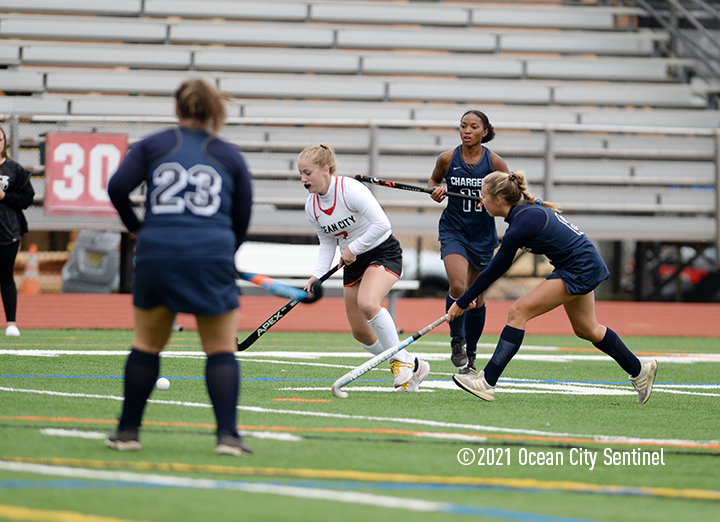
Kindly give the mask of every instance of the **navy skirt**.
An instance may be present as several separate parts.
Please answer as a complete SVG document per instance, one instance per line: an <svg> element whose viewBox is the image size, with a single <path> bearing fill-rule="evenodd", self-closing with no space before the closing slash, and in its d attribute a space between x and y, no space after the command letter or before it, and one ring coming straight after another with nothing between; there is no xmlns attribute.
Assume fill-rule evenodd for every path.
<svg viewBox="0 0 720 522"><path fill-rule="evenodd" d="M235 267L231 261L219 259L197 259L190 263L186 260L161 260L154 259L138 262L135 269L134 298L134 306L143 309L149 309L164 305L174 312L211 316L220 315L239 307L238 289L235 280Z"/></svg>

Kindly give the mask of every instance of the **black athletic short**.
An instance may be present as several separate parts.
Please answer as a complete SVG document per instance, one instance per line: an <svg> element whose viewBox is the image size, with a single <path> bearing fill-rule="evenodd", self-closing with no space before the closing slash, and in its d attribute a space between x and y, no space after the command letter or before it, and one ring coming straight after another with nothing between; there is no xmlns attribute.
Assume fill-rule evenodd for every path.
<svg viewBox="0 0 720 522"><path fill-rule="evenodd" d="M343 282L344 286L350 286L361 280L366 269L372 266L382 266L389 272L395 275L399 278L402 273L402 250L398 241L392 234L388 239L378 246L373 249L358 255L356 261L349 265L343 268Z"/></svg>

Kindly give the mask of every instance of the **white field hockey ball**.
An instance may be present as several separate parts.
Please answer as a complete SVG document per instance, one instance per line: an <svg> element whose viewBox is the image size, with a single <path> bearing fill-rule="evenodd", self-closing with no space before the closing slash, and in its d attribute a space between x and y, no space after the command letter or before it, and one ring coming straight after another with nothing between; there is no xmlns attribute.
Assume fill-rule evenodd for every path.
<svg viewBox="0 0 720 522"><path fill-rule="evenodd" d="M161 377L157 380L156 385L156 387L160 390L165 390L169 389L170 385L170 381L166 378L165 377Z"/></svg>

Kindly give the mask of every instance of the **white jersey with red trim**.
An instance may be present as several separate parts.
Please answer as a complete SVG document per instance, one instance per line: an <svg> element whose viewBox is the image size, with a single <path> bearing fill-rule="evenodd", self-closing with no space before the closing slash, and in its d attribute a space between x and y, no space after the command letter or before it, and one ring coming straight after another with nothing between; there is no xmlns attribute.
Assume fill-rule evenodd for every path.
<svg viewBox="0 0 720 522"><path fill-rule="evenodd" d="M323 195L310 194L305 205L306 216L315 229L320 241L320 253L314 276L318 278L330 269L335 253L335 249L339 247L341 252L348 248L356 255L366 252L382 244L392 233L390 222L382 208L371 192L363 183L345 176L333 176L327 192Z"/></svg>

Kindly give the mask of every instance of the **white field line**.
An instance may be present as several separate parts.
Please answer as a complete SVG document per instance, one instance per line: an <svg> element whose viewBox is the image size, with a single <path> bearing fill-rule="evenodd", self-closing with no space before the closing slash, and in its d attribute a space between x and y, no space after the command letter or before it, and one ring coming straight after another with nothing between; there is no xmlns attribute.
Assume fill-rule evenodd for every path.
<svg viewBox="0 0 720 522"><path fill-rule="evenodd" d="M144 474L122 471L91 470L91 469L0 461L0 469L16 472L84 479L113 481L179 488L210 490L234 490L252 493L261 493L316 500L323 500L409 510L420 512L450 512L454 507L450 504L414 499L401 498L374 494L278 485L254 482L246 482L191 478L166 475Z"/></svg>
<svg viewBox="0 0 720 522"><path fill-rule="evenodd" d="M363 350L349 352L303 352L281 351L240 352L235 355L241 359L257 357L270 358L313 359L330 358L369 359L371 355ZM598 351L597 354L523 354L524 345L514 357L515 360L520 359L553 362L585 361L608 362L608 356ZM720 362L720 354L665 354L651 357L659 362L687 363L696 362ZM422 353L422 358L429 360L446 360L450 357L449 353ZM477 357L481 359L488 359L493 355L489 353L478 353ZM412 352L412 344L409 351ZM184 352L174 352L180 354Z"/></svg>
<svg viewBox="0 0 720 522"><path fill-rule="evenodd" d="M424 432L417 432L414 436L425 438L448 440L453 440L480 443L485 442L489 439L486 436L470 434L448 433Z"/></svg>
<svg viewBox="0 0 720 522"><path fill-rule="evenodd" d="M280 351L276 352L262 352L253 355L256 357L271 358L309 359L330 358L369 359L371 355L364 351L352 352L288 352ZM611 359L606 355L599 352L595 354L564 354L560 355L554 354L523 354L524 345L514 357L515 360L525 360L563 363L573 361L607 362ZM697 362L720 362L720 354L670 354L653 356L658 362L677 363L683 364ZM450 353L422 353L421 358L429 360L446 360L450 358ZM241 352L235 355L242 360L252 358L252 353ZM490 359L492 353L477 353L477 359Z"/></svg>
<svg viewBox="0 0 720 522"><path fill-rule="evenodd" d="M342 389L346 391L355 391L368 392L366 391L385 393L403 393L405 392L400 392L391 386L387 386L383 387L379 386L344 386ZM326 386L324 387L285 387L276 389L279 391L322 391L331 392L331 386ZM433 391L429 389L421 389L417 392L426 392L430 393Z"/></svg>
<svg viewBox="0 0 720 522"><path fill-rule="evenodd" d="M103 440L107 437L107 433L92 431L88 431L73 429L47 428L45 429L40 430L41 435L60 437L76 438L98 440Z"/></svg>
<svg viewBox="0 0 720 522"><path fill-rule="evenodd" d="M322 363L301 362L297 362L287 359L280 360L274 359L253 359L243 358L241 362L256 362L264 364L272 364L293 365L299 365L317 367L335 368L342 369L353 369L356 367L352 365L342 365Z"/></svg>
<svg viewBox="0 0 720 522"><path fill-rule="evenodd" d="M239 434L245 437L246 436L255 438L289 442L298 442L303 440L303 437L288 433L271 432L265 431L256 431L240 430Z"/></svg>
<svg viewBox="0 0 720 522"><path fill-rule="evenodd" d="M586 383L527 383L505 382L501 380L497 393L548 394L571 395L581 396L586 395L615 396L620 395L634 395L638 394L629 385L626 387L606 385L590 385ZM451 381L443 380L426 380L420 386L419 392L429 392L435 389L450 390L458 390L457 386ZM665 384L664 388L653 386L653 392L712 397L720 398L720 393L710 393L676 390ZM395 392L395 389L389 386L384 387L374 386L361 386L343 386L344 391L361 392ZM277 388L278 391L309 392L330 392L330 386L300 386L298 387L285 387Z"/></svg>
<svg viewBox="0 0 720 522"><path fill-rule="evenodd" d="M501 392L516 393L548 393L590 395L630 395L634 393L631 389L621 388L613 384L598 383L556 382L547 383L534 380L509 380L501 379ZM343 369L351 369L355 366L312 362L307 360L325 357L353 358L368 357L364 352L341 353L327 352L286 352L262 352L268 359L249 358L247 354L238 354L244 361L266 364L286 364ZM705 389L710 390L720 389L720 385L703 383L695 385L691 384L656 384L656 391L678 394L717 397L715 393L701 393L695 390ZM529 360L561 363L570 360L581 360L599 362L608 362L608 357L603 354L593 355L552 355L518 354L514 358ZM124 355L129 352L114 350L96 350L86 351L64 350L0 350L0 354L5 352L17 355L42 355L46 354L65 355ZM690 354L681 356L662 356L657 359L666 362L688 363L698 360L714 362L713 354ZM449 381L425 381L423 388L455 389L454 385ZM166 352L162 356L184 358L201 358L205 356L200 352ZM347 389L354 391L392 391L392 388L366 386ZM324 391L326 387L285 387L280 390L311 391ZM427 360L428 355L447 360L448 354L423 354ZM447 377L452 374L440 373L433 373L433 375ZM374 368L373 371L385 371L385 368ZM489 354L480 357L490 358ZM279 357L274 359L268 357Z"/></svg>
<svg viewBox="0 0 720 522"><path fill-rule="evenodd" d="M562 384L571 384L581 386L617 386L617 383L601 382L572 381L570 380L552 380L529 379L513 378L501 378L500 381L504 383L530 384L539 383L556 382ZM720 389L720 383L714 384L707 383L703 384L685 383L661 384L656 382L653 387L654 390L659 387L681 388L700 389Z"/></svg>
<svg viewBox="0 0 720 522"><path fill-rule="evenodd" d="M107 433L92 431L88 431L73 429L48 428L39 430L42 435L50 436L85 439L100 440L107 438ZM304 440L303 437L288 433L277 432L257 431L240 430L240 435L247 437L272 440L286 442L298 442ZM412 435L423 438L449 440L454 440L474 442L483 442L487 441L487 437L478 435L453 433L416 432Z"/></svg>
<svg viewBox="0 0 720 522"><path fill-rule="evenodd" d="M237 410L255 413L339 419L367 422L373 423L382 422L423 426L447 429L458 429L478 432L489 432L546 437L559 437L588 438L607 443L615 442L620 443L630 442L640 444L684 446L713 445L720 444L720 440L704 441L697 441L681 439L643 439L620 436L577 434L492 426L446 422L422 419L395 417L384 417L308 411L266 408L240 405ZM114 396L91 395L78 393L59 392L44 390L19 389L0 387L0 392L21 393L70 397L81 399L89 398L122 401L124 397ZM172 406L203 408L211 408L210 404L185 401L176 401L149 399L149 403Z"/></svg>
<svg viewBox="0 0 720 522"><path fill-rule="evenodd" d="M278 359L305 360L314 360L324 358L370 359L370 355L366 352L360 350L351 352L320 352L298 351L272 351L240 352L235 355L242 360L253 360L261 356L263 362ZM82 356L94 355L101 356L127 356L130 351L124 350L45 350L1 349L0 355L28 356L33 357ZM527 347L522 347L520 352L513 358L517 360L526 360L561 363L573 361L583 361L606 362L610 359L606 355L601 353L589 355L579 354L565 354L561 355L543 354L526 354L522 353ZM686 364L698 362L720 362L720 354L668 354L651 357L660 362ZM167 350L162 352L162 357L175 358L203 358L204 354L200 351L173 351ZM450 353L423 353L422 358L429 360L449 360ZM478 359L489 359L492 354L488 353L477 353Z"/></svg>
<svg viewBox="0 0 720 522"><path fill-rule="evenodd" d="M41 434L48 436L88 439L103 440L107 437L107 433L93 431L89 431L73 429L47 428L39 430ZM303 437L287 433L281 433L262 431L253 431L241 430L240 433L243 436L248 436L260 439L268 439L280 441L288 441L293 442L302 441Z"/></svg>
<svg viewBox="0 0 720 522"><path fill-rule="evenodd" d="M523 345L521 349L531 351L557 351L565 349L574 349L570 347L544 346L528 345ZM441 347L445 347L449 348L450 342L440 342L419 340L413 343L416 346ZM488 349L492 350L496 347L496 343L478 343L477 346L480 349Z"/></svg>
<svg viewBox="0 0 720 522"><path fill-rule="evenodd" d="M563 394L568 395L604 395L608 396L619 395L637 395L637 393L631 389L627 390L615 389L587 388L564 385L540 385L536 388L532 389L525 388L521 389L503 386L499 389L503 393ZM420 392L429 392L433 389L460 390L452 381L426 381L421 384ZM390 387L364 386L345 387L342 389L351 392L395 392L394 388ZM294 391L309 392L330 391L329 387L307 387L294 388L290 387L278 388L278 391Z"/></svg>
<svg viewBox="0 0 720 522"><path fill-rule="evenodd" d="M48 428L39 430L42 435L50 436L85 439L100 440L107 438L107 433L92 431L88 431L73 429ZM303 437L289 433L260 431L239 430L241 436L262 439L266 439L284 442L298 442L304 440ZM487 441L487 437L479 435L454 433L416 432L413 436L430 439L453 440L475 442L483 442Z"/></svg>

